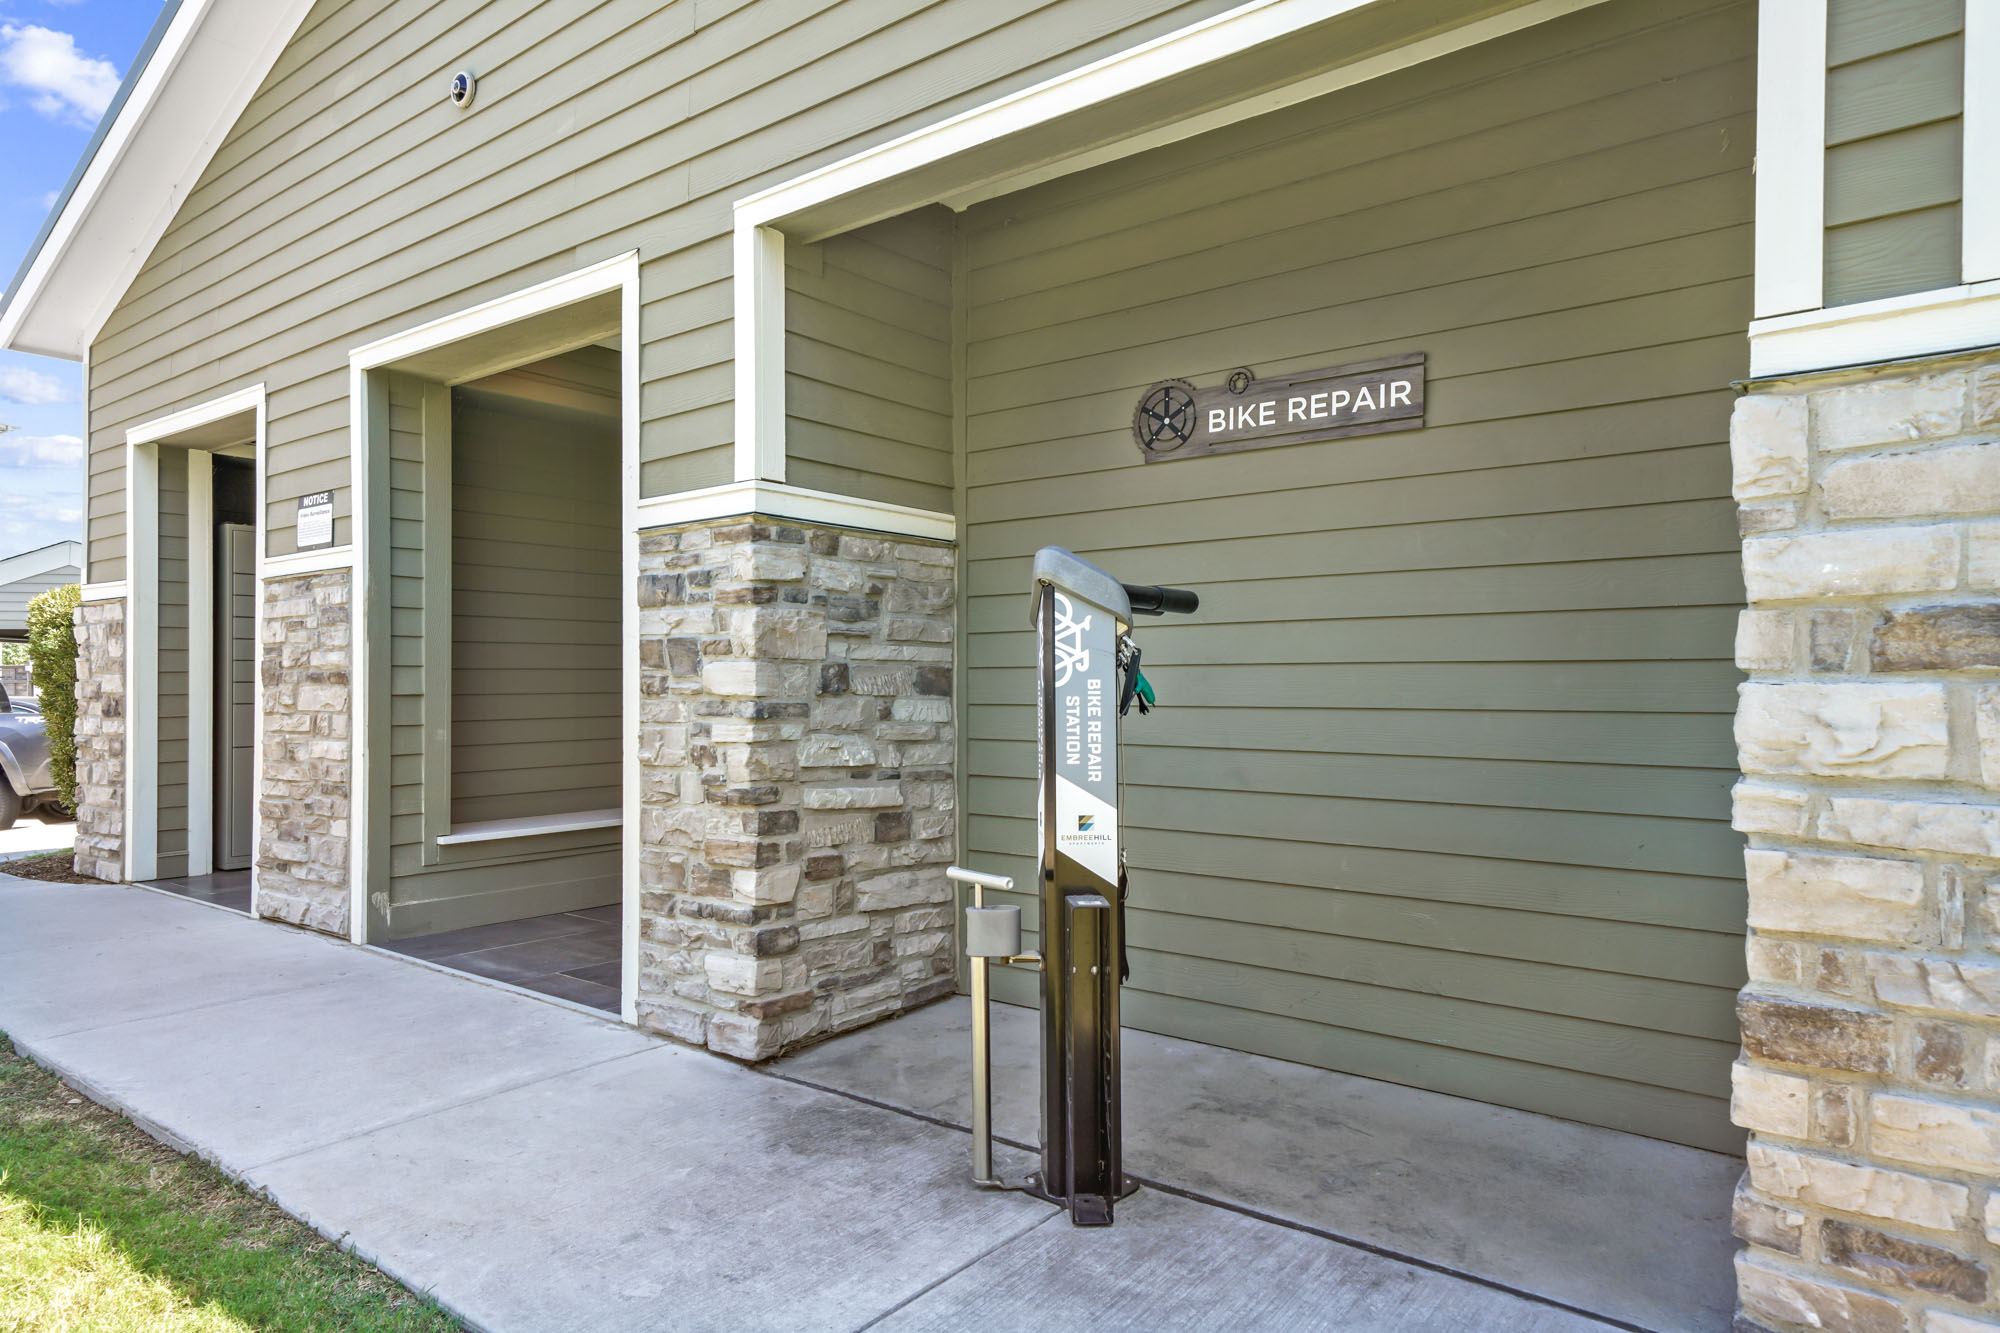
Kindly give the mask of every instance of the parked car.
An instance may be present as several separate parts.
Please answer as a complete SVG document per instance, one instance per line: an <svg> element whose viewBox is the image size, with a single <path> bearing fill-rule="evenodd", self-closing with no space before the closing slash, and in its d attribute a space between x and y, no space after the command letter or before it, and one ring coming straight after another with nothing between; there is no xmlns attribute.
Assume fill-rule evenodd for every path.
<svg viewBox="0 0 2000 1333"><path fill-rule="evenodd" d="M71 816L63 806L53 778L50 755L39 705L29 700L12 700L0 685L0 831L11 827L22 814L34 813L45 822L61 822Z"/></svg>

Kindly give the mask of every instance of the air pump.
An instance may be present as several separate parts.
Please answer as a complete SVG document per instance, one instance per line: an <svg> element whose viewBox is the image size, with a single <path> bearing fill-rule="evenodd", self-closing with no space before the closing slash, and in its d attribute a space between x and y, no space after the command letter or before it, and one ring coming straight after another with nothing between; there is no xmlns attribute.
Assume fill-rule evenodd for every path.
<svg viewBox="0 0 2000 1333"><path fill-rule="evenodd" d="M1121 1171L1119 990L1125 977L1123 914L1126 883L1118 774L1119 718L1135 700L1143 714L1154 702L1132 634L1134 616L1194 612L1199 598L1187 590L1127 584L1060 547L1044 547L1033 560L1030 620L1037 630L1038 854L1041 953L1022 954L1021 911L1018 906L985 906L984 891L1011 891L1012 879L951 866L947 876L972 890L964 926L973 1014L972 1172L976 1185L1019 1188L1067 1208L1075 1225L1110 1225L1116 1201L1136 1188ZM994 960L1041 969L1041 1168L1021 1182L1002 1181L993 1173L988 965Z"/></svg>

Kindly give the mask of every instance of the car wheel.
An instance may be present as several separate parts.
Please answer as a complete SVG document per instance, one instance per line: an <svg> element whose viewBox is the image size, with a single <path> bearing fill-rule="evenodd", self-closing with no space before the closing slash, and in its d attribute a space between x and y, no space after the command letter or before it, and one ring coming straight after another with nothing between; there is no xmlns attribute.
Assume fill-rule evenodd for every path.
<svg viewBox="0 0 2000 1333"><path fill-rule="evenodd" d="M0 832L11 828L22 811L22 800L5 779L0 776Z"/></svg>
<svg viewBox="0 0 2000 1333"><path fill-rule="evenodd" d="M75 818L74 812L63 806L56 797L48 797L31 812L41 823L53 825L73 822Z"/></svg>

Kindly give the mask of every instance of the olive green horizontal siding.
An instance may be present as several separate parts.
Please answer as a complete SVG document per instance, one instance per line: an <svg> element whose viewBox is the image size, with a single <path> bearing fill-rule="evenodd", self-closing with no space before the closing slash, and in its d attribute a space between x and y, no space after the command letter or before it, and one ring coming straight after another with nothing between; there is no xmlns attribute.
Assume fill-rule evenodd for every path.
<svg viewBox="0 0 2000 1333"><path fill-rule="evenodd" d="M952 219L947 209L928 208L813 245L788 247L787 336L787 480L792 484L944 512L953 508L951 275Z"/></svg>
<svg viewBox="0 0 2000 1333"><path fill-rule="evenodd" d="M1892 6L1880 0L1829 0L1826 117L1824 301L1829 307L1958 284L1961 277L1962 114L1965 71L1962 0L1909 0Z"/></svg>
<svg viewBox="0 0 2000 1333"><path fill-rule="evenodd" d="M453 824L617 807L620 803L620 735L619 440L614 397L608 421L466 390L454 395L452 438L451 820ZM556 724L538 739L498 739L492 726L461 735L457 723L462 716L487 723L532 722ZM516 692L516 680L545 674L554 684L531 693Z"/></svg>
<svg viewBox="0 0 2000 1333"><path fill-rule="evenodd" d="M430 555L425 540L425 492L424 383L397 373L388 377L390 549L389 583L391 643L389 804L392 811L423 811L427 729L434 704L425 695L423 672L427 648L427 561L434 575L449 569L448 551ZM401 898L407 890L402 877L424 869L422 823L392 833L390 874L392 899Z"/></svg>
<svg viewBox="0 0 2000 1333"><path fill-rule="evenodd" d="M172 878L187 874L189 846L190 711L189 707L190 557L189 468L195 459L207 467L210 455L170 445L158 446L158 593L157 660L153 665L157 711L157 764L152 785L157 812L156 852L159 877Z"/></svg>
<svg viewBox="0 0 2000 1333"><path fill-rule="evenodd" d="M1827 58L1830 66L1839 66L1957 34L1963 30L1965 0L1828 0Z"/></svg>
<svg viewBox="0 0 2000 1333"><path fill-rule="evenodd" d="M1034 549L1067 544L1128 578L1196 587L1201 614L1139 627L1161 710L1126 720L1125 804L1132 872L1130 1024L1711 1147L1737 1144L1725 1109L1742 962L1741 839L1728 828L1734 624L1742 599L1726 442L1731 380L1745 373L1749 292L1754 7L1615 3L1301 107L975 207L964 216L968 853L1022 877L1033 842L1032 641L1020 611ZM1427 429L1146 466L1129 436L1132 405L1148 384L1174 376L1212 384L1238 365L1268 375L1411 351L1429 354ZM1030 981L1008 973L1000 993L1025 999Z"/></svg>
<svg viewBox="0 0 2000 1333"><path fill-rule="evenodd" d="M614 375L604 355L578 354L510 372L455 395L407 375L389 375L390 630L388 804L390 935L395 938L618 901L617 832L597 831L460 847L436 847L433 837L455 822L617 806L618 759L617 432ZM603 395L613 400L590 416L533 402L534 395ZM433 533L425 521L443 505L450 531ZM427 420L427 404L452 418L448 432ZM448 466L427 458L435 430ZM426 498L426 481L441 482L451 493Z"/></svg>
<svg viewBox="0 0 2000 1333"><path fill-rule="evenodd" d="M656 495L731 479L731 202L762 187L1230 7L1221 0L798 0L782 4L633 0L548 4L533 0L325 0L314 9L184 204L91 350L92 577L122 578L122 432L128 426L258 381L269 386L270 469L267 550L289 553L296 497L319 488L336 491L336 540L349 541L347 354L352 347L630 249L641 252L641 488ZM468 113L447 104L442 79L472 54L480 74L480 98ZM886 474L857 468L827 474L835 488L873 494Z"/></svg>

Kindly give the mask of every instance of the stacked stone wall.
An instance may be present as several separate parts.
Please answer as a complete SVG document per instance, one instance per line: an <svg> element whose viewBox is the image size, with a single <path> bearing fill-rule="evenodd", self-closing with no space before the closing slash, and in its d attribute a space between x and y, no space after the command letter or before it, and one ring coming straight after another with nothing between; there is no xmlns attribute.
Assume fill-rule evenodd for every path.
<svg viewBox="0 0 2000 1333"><path fill-rule="evenodd" d="M1736 791L1735 825L1747 834L1748 982L1739 1000L1744 1052L1734 1071L1733 1116L1752 1135L1735 1209L1741 1329L1834 1330L1838 1333L1979 1333L2000 1323L2000 877L2000 365L1966 359L1760 386L1738 401L1731 431L1748 603L1737 637L1738 664L1747 672L1736 723L1743 778Z"/></svg>
<svg viewBox="0 0 2000 1333"><path fill-rule="evenodd" d="M349 851L351 783L351 577L348 570L337 570L266 581L261 656L262 783L258 795L259 842L254 910L256 915L342 936L348 935L350 918Z"/></svg>
<svg viewBox="0 0 2000 1333"><path fill-rule="evenodd" d="M943 872L955 849L953 682L954 549L951 545L759 518L671 527L642 534L640 586L642 825L638 1018L645 1027L740 1058L759 1059L940 997L954 989L952 894Z"/></svg>
<svg viewBox="0 0 2000 1333"><path fill-rule="evenodd" d="M126 605L123 601L82 602L76 610L74 624L78 647L76 736L78 805L74 865L78 873L113 881L122 880L124 846Z"/></svg>

